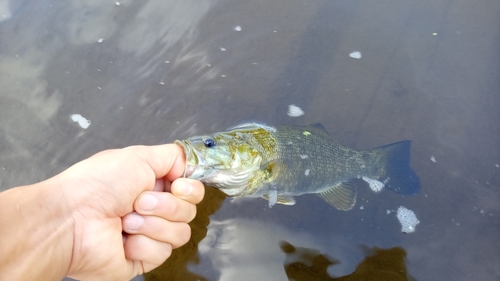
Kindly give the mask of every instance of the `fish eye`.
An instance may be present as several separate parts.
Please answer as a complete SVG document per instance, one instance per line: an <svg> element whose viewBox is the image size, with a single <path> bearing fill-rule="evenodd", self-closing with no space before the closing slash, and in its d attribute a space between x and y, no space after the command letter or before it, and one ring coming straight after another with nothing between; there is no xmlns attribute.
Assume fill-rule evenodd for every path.
<svg viewBox="0 0 500 281"><path fill-rule="evenodd" d="M210 148L214 146L215 146L215 140L211 138L207 138L209 139L205 139L204 142L203 140L205 147Z"/></svg>

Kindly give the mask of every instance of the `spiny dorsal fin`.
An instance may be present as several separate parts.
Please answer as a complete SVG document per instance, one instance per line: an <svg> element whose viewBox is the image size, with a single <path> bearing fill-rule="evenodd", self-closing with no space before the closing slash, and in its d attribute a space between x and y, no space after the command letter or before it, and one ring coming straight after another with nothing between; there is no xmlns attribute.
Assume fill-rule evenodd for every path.
<svg viewBox="0 0 500 281"><path fill-rule="evenodd" d="M327 134L328 134L328 132L324 126L320 123L316 123L309 125L312 127L318 128L317 129L321 130Z"/></svg>
<svg viewBox="0 0 500 281"><path fill-rule="evenodd" d="M323 125L319 123L315 123L307 126L299 126L302 128L308 133L309 133L326 136L330 138L330 136L328 132Z"/></svg>
<svg viewBox="0 0 500 281"><path fill-rule="evenodd" d="M340 210L348 210L352 209L356 202L356 194L357 196L356 186L351 182L344 182L329 188L317 194L321 198L334 207Z"/></svg>

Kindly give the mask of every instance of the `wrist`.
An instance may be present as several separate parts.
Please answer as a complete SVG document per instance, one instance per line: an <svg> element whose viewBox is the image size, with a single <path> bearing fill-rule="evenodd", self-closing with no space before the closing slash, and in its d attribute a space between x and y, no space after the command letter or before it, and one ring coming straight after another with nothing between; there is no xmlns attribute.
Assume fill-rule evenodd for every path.
<svg viewBox="0 0 500 281"><path fill-rule="evenodd" d="M19 187L8 190L0 194L0 202L3 206L0 210L1 223L0 232L0 247L2 254L0 258L0 280L6 279L15 280L60 280L66 275L71 261L73 245L73 222L63 194L56 180L50 179L43 182L27 186Z"/></svg>

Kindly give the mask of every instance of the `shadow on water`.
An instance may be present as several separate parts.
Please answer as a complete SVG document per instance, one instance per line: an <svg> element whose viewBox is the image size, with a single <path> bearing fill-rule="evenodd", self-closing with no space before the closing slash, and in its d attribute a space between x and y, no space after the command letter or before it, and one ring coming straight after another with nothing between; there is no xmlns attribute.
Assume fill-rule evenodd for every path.
<svg viewBox="0 0 500 281"><path fill-rule="evenodd" d="M341 262L332 258L325 254L321 254L319 250L307 248L296 247L284 240L280 245L283 252L287 254L284 266L285 271L289 280L300 281L361 281L365 280L378 281L409 281L414 279L408 276L405 263L406 251L400 247L395 247L387 249L381 249L377 247L371 248L365 246L361 247L366 257L357 267L353 273L342 277L331 277L328 273L328 267L341 263Z"/></svg>
<svg viewBox="0 0 500 281"><path fill-rule="evenodd" d="M197 215L194 220L190 223L192 235L188 243L180 248L173 251L171 257L162 265L156 269L144 275L146 280L174 280L197 281L201 281L210 280L189 271L186 265L189 263L198 263L198 244L206 235L207 231L207 227L210 223L209 216L216 212L220 207L226 196L221 192L213 188L206 188L206 193L202 202L197 205Z"/></svg>
<svg viewBox="0 0 500 281"><path fill-rule="evenodd" d="M339 277L332 277L328 270L333 266L342 264L342 262L326 254L322 254L320 250L304 247L297 247L286 241L280 241L280 249L285 255L283 263L284 272L289 280L298 281L360 281L364 280L379 281L412 281L417 280L410 276L405 265L406 251L400 247L394 247L386 249L375 247L359 246L365 256L352 273ZM208 215L216 211L217 206L205 200L199 207L200 215L192 222L193 236L189 243L173 253L167 262L155 270L144 275L145 280L175 280L198 281L220 280L222 272L214 274L196 274L189 271L186 266L187 263L198 263L198 244L205 236L207 230L203 227L208 225ZM224 199L224 195L210 188L207 196L220 203ZM252 268L252 264L248 264L248 268ZM218 247L223 247L219 243Z"/></svg>

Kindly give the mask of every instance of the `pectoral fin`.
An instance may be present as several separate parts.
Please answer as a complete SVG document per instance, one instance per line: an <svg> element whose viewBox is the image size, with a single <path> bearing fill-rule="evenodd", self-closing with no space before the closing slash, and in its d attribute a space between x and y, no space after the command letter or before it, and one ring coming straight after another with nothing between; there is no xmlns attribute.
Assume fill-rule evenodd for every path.
<svg viewBox="0 0 500 281"><path fill-rule="evenodd" d="M344 182L329 188L317 194L320 197L327 202L327 203L340 210L348 210L352 209L356 202L356 194L357 196L356 186L351 182Z"/></svg>
<svg viewBox="0 0 500 281"><path fill-rule="evenodd" d="M295 199L291 196L282 195L278 195L276 190L272 190L267 194L262 196L262 198L268 200L269 202L269 207L271 207L275 205L276 203L286 205L293 205L296 203Z"/></svg>
<svg viewBox="0 0 500 281"><path fill-rule="evenodd" d="M279 197L278 195L277 202L278 204L289 205L293 205L297 202L295 200L292 196L288 196L280 195Z"/></svg>

